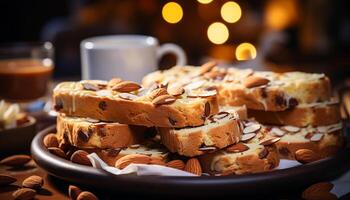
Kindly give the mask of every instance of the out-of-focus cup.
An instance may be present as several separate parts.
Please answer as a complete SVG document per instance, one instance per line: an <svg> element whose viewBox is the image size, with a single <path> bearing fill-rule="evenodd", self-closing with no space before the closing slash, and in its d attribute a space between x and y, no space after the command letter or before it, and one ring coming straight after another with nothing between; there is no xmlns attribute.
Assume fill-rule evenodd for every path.
<svg viewBox="0 0 350 200"><path fill-rule="evenodd" d="M177 59L177 65L185 65L187 61L184 50L177 45L171 43L167 43L160 46L158 40L155 38L150 36L136 35L113 35L111 36L102 36L85 39L81 43L82 76L82 79L91 79L108 80L114 77L119 77L128 80L139 82L143 76L150 72L157 70L158 62L161 57L165 54L170 53L175 55Z"/></svg>

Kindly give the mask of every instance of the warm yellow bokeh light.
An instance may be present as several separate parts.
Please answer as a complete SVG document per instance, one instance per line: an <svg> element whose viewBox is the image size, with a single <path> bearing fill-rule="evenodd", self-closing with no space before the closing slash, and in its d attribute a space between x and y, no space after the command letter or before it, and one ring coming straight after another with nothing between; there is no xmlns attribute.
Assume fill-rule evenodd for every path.
<svg viewBox="0 0 350 200"><path fill-rule="evenodd" d="M277 30L281 30L286 28L296 23L297 23L299 16L300 9L299 9L296 1L292 0L285 0L281 1L277 0L272 0L267 2L267 4L265 8L265 13L264 20L266 25L270 28Z"/></svg>
<svg viewBox="0 0 350 200"><path fill-rule="evenodd" d="M228 39L229 37L229 32L228 28L222 23L220 22L216 22L214 23L213 23L209 26L207 31L207 35L210 41L215 44L221 44L225 43Z"/></svg>
<svg viewBox="0 0 350 200"><path fill-rule="evenodd" d="M210 3L214 0L197 0L199 3L206 4Z"/></svg>
<svg viewBox="0 0 350 200"><path fill-rule="evenodd" d="M230 1L228 2L226 2L221 8L221 16L226 22L230 23L234 23L238 21L241 17L242 13L242 11L240 7L236 2Z"/></svg>
<svg viewBox="0 0 350 200"><path fill-rule="evenodd" d="M181 6L177 3L173 2L168 2L170 3L165 4L162 9L162 13L163 19L169 23L170 23L174 24L179 22L182 19L183 15L183 11Z"/></svg>
<svg viewBox="0 0 350 200"><path fill-rule="evenodd" d="M236 52L235 52L237 60L247 60L254 59L256 57L257 53L256 49L253 44L247 43L242 43L236 48Z"/></svg>

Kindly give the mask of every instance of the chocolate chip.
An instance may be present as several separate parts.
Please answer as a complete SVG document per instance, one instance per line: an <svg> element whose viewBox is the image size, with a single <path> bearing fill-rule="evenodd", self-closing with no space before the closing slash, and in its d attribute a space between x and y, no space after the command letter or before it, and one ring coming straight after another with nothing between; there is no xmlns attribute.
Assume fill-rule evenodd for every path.
<svg viewBox="0 0 350 200"><path fill-rule="evenodd" d="M168 118L169 121L172 126L175 126L177 122L173 119L172 118Z"/></svg>
<svg viewBox="0 0 350 200"><path fill-rule="evenodd" d="M206 117L208 117L210 115L211 107L210 109L210 105L207 101L205 104L204 115Z"/></svg>
<svg viewBox="0 0 350 200"><path fill-rule="evenodd" d="M112 157L116 157L119 153L121 150L120 148L115 148L117 149L110 149L102 150L106 152L107 156Z"/></svg>
<svg viewBox="0 0 350 200"><path fill-rule="evenodd" d="M90 134L86 133L80 129L79 129L77 134L78 140L78 141L87 142L88 141L90 136L88 135Z"/></svg>
<svg viewBox="0 0 350 200"><path fill-rule="evenodd" d="M58 99L56 99L54 107L55 110L58 111L62 109L63 108L63 104L62 100Z"/></svg>
<svg viewBox="0 0 350 200"><path fill-rule="evenodd" d="M101 101L98 106L100 106L98 107L102 110L106 110L107 106L107 103L105 101Z"/></svg>
<svg viewBox="0 0 350 200"><path fill-rule="evenodd" d="M261 96L264 98L268 97L267 96L266 87L262 87L261 89L260 87Z"/></svg>
<svg viewBox="0 0 350 200"><path fill-rule="evenodd" d="M290 154L291 153L288 148L284 147L280 147L282 148L279 148L279 153L283 156L288 157Z"/></svg>
<svg viewBox="0 0 350 200"><path fill-rule="evenodd" d="M265 147L259 154L259 158L261 159L266 158L269 152L268 151Z"/></svg>
<svg viewBox="0 0 350 200"><path fill-rule="evenodd" d="M286 101L284 97L280 95L277 95L275 98L275 104L279 106L285 106L286 105Z"/></svg>
<svg viewBox="0 0 350 200"><path fill-rule="evenodd" d="M290 98L289 100L289 104L290 108L294 108L295 107L298 105L298 100L294 98Z"/></svg>

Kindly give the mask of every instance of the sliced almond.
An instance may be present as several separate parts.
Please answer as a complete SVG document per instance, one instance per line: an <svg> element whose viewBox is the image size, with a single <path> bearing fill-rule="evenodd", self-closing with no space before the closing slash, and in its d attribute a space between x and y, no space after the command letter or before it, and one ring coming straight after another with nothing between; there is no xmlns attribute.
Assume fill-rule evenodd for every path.
<svg viewBox="0 0 350 200"><path fill-rule="evenodd" d="M126 100L133 100L137 98L138 98L138 96L128 93L121 93L117 95L119 96L119 97Z"/></svg>
<svg viewBox="0 0 350 200"><path fill-rule="evenodd" d="M204 108L204 117L208 117L210 115L211 111L211 107L209 102L206 102Z"/></svg>
<svg viewBox="0 0 350 200"><path fill-rule="evenodd" d="M107 87L110 89L114 86L122 82L122 79L118 78L113 78L109 81L108 82Z"/></svg>
<svg viewBox="0 0 350 200"><path fill-rule="evenodd" d="M216 150L216 147L200 147L199 150L202 151L212 151Z"/></svg>
<svg viewBox="0 0 350 200"><path fill-rule="evenodd" d="M256 136L256 134L254 133L250 133L242 135L240 141L246 142L250 140Z"/></svg>
<svg viewBox="0 0 350 200"><path fill-rule="evenodd" d="M271 133L275 135L276 136L281 137L285 135L285 131L282 130L276 127L273 127L270 132Z"/></svg>
<svg viewBox="0 0 350 200"><path fill-rule="evenodd" d="M238 153L243 152L249 150L249 147L246 145L242 143L239 143L232 145L226 148L225 151L227 152L234 153Z"/></svg>
<svg viewBox="0 0 350 200"><path fill-rule="evenodd" d="M171 160L173 161L169 161L166 165L167 167L176 168L174 169L184 170L185 166L185 163L181 160Z"/></svg>
<svg viewBox="0 0 350 200"><path fill-rule="evenodd" d="M198 75L202 75L212 70L217 64L217 62L215 61L211 61L206 63L205 63L202 65L201 66L198 72Z"/></svg>
<svg viewBox="0 0 350 200"><path fill-rule="evenodd" d="M244 79L243 84L246 88L251 88L260 86L268 84L270 81L268 79L258 76L257 76L251 75L253 76L249 76Z"/></svg>
<svg viewBox="0 0 350 200"><path fill-rule="evenodd" d="M286 131L293 133L299 132L301 129L300 128L295 126L288 125L286 126L282 126L281 128Z"/></svg>
<svg viewBox="0 0 350 200"><path fill-rule="evenodd" d="M318 155L312 150L308 149L300 149L295 152L295 159L299 162L304 164L307 163L313 162L320 159Z"/></svg>
<svg viewBox="0 0 350 200"><path fill-rule="evenodd" d="M210 119L215 122L225 118L230 115L230 113L223 111L224 112L220 112L216 114L211 116Z"/></svg>
<svg viewBox="0 0 350 200"><path fill-rule="evenodd" d="M109 90L100 90L96 92L96 95L99 96L104 97L108 96L112 96L112 92Z"/></svg>
<svg viewBox="0 0 350 200"><path fill-rule="evenodd" d="M275 143L281 139L282 138L276 137L266 137L262 139L259 143L261 145L268 146L266 145L271 145Z"/></svg>
<svg viewBox="0 0 350 200"><path fill-rule="evenodd" d="M190 97L194 98L199 97L205 98L208 97L212 97L217 95L217 91L215 90L208 90L210 91L205 90L203 91L197 91L195 92L191 91L187 93L187 96Z"/></svg>
<svg viewBox="0 0 350 200"><path fill-rule="evenodd" d="M176 98L174 96L168 95L163 95L159 96L156 98L152 100L152 103L155 105L159 105L170 104L176 101Z"/></svg>
<svg viewBox="0 0 350 200"><path fill-rule="evenodd" d="M149 95L151 99L154 99L160 96L164 95L168 95L168 93L166 89L164 88L158 88L154 90L149 93Z"/></svg>
<svg viewBox="0 0 350 200"><path fill-rule="evenodd" d="M149 164L151 160L151 157L146 155L136 154L129 154L131 155L127 155L117 160L115 164L115 167L119 169L123 169L128 166L128 165L132 163L137 164Z"/></svg>
<svg viewBox="0 0 350 200"><path fill-rule="evenodd" d="M100 90L99 89L98 85L93 84L88 82L83 82L82 84L84 89L87 90L96 91Z"/></svg>
<svg viewBox="0 0 350 200"><path fill-rule="evenodd" d="M330 126L320 126L316 127L317 131L324 133L326 133L328 131L329 127Z"/></svg>
<svg viewBox="0 0 350 200"><path fill-rule="evenodd" d="M248 126L243 129L243 133L245 134L252 133L258 132L256 131L260 130L261 126L260 124L254 124L249 126Z"/></svg>
<svg viewBox="0 0 350 200"><path fill-rule="evenodd" d="M169 86L168 85L167 91L170 95L175 96L180 96L180 95L184 94L185 91L183 87L179 85L173 84Z"/></svg>
<svg viewBox="0 0 350 200"><path fill-rule="evenodd" d="M321 140L324 136L324 134L319 133L315 133L310 139L310 141L316 142Z"/></svg>
<svg viewBox="0 0 350 200"><path fill-rule="evenodd" d="M199 81L192 82L184 86L184 89L187 90L194 90L199 88L205 84L206 82L206 80L197 80Z"/></svg>
<svg viewBox="0 0 350 200"><path fill-rule="evenodd" d="M138 84L134 82L130 81L125 81L121 82L112 87L112 90L119 92L123 92L128 93L134 91L135 91L141 88L142 87Z"/></svg>
<svg viewBox="0 0 350 200"><path fill-rule="evenodd" d="M190 173L195 174L199 176L202 174L202 169L200 163L197 158L190 158L186 163L184 170Z"/></svg>

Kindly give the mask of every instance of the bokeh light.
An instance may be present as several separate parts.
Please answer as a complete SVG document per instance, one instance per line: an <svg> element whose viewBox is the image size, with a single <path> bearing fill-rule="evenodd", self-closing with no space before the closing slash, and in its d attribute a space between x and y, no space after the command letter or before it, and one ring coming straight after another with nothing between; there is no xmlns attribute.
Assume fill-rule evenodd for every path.
<svg viewBox="0 0 350 200"><path fill-rule="evenodd" d="M250 43L241 43L236 49L235 55L236 53L236 59L239 60L248 60L256 58L257 52L255 46Z"/></svg>
<svg viewBox="0 0 350 200"><path fill-rule="evenodd" d="M198 2L204 4L208 4L212 2L214 0L197 0Z"/></svg>
<svg viewBox="0 0 350 200"><path fill-rule="evenodd" d="M222 44L226 42L228 40L229 36L229 31L228 29L223 23L219 22L214 22L208 27L207 34L208 38L212 43L217 44Z"/></svg>
<svg viewBox="0 0 350 200"><path fill-rule="evenodd" d="M173 2L168 2L170 3L165 4L162 9L162 15L164 20L169 23L173 24L177 23L182 19L183 15L183 10L181 6L177 3Z"/></svg>
<svg viewBox="0 0 350 200"><path fill-rule="evenodd" d="M236 2L230 1L228 2L226 2L221 8L221 16L226 22L230 23L234 23L238 21L241 17L242 13L241 7Z"/></svg>

